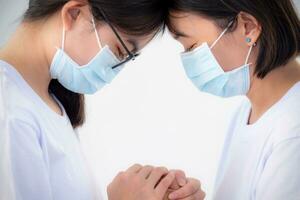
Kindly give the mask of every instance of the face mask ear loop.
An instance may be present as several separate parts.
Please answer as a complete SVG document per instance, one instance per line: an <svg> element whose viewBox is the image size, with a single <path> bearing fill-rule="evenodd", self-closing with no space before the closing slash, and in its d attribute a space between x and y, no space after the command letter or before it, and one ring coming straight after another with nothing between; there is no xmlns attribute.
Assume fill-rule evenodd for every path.
<svg viewBox="0 0 300 200"><path fill-rule="evenodd" d="M63 25L62 34L62 42L61 47L64 52L65 43L65 39L66 33L65 32L65 28Z"/></svg>
<svg viewBox="0 0 300 200"><path fill-rule="evenodd" d="M252 52L252 50L255 45L251 45L251 46L247 55L245 63L245 67L247 65L250 58L250 56ZM252 63L249 63L250 66Z"/></svg>
<svg viewBox="0 0 300 200"><path fill-rule="evenodd" d="M227 27L220 35L212 45L211 45L210 49L213 49L214 47L217 43L225 34L233 23L233 21L231 21Z"/></svg>
<svg viewBox="0 0 300 200"><path fill-rule="evenodd" d="M98 46L99 44L99 49L101 50L102 49L102 45L97 31L95 21L93 16L92 21L93 27L96 35Z"/></svg>

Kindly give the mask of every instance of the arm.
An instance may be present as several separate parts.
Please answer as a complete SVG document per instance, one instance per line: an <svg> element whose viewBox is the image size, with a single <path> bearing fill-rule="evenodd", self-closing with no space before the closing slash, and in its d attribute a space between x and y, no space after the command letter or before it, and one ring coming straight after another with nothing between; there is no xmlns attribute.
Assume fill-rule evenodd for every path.
<svg viewBox="0 0 300 200"><path fill-rule="evenodd" d="M8 127L9 133L11 157L11 162L14 184L14 188L17 200L21 199L24 200L52 200L51 188L49 178L49 174L40 144L39 145L38 131L35 127L23 121L14 119L15 120L10 120Z"/></svg>

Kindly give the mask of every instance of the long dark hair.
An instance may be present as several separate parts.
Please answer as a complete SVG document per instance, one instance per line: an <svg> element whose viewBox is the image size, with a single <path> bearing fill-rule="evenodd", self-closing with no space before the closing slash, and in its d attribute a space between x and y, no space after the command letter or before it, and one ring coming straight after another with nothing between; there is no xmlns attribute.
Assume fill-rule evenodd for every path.
<svg viewBox="0 0 300 200"><path fill-rule="evenodd" d="M297 16L296 8L293 4L292 0L167 0L168 4L169 16L171 16L171 11L192 12L209 18L213 20L224 30L228 24L237 17L240 12L245 12L255 17L262 26L262 32L259 41L260 46L259 53L256 63L255 74L260 78L264 78L268 73L277 68L283 66L292 58L300 54L300 25L299 16ZM170 30L171 31L175 29L170 22L170 17L167 17L166 23ZM233 24L230 31L233 31L237 24Z"/></svg>
<svg viewBox="0 0 300 200"><path fill-rule="evenodd" d="M164 24L163 21L166 15L165 6L162 6L163 2L162 0L88 0L93 16L99 21L104 19L102 15L101 10L105 11L106 16L110 23L118 29L118 30L131 35L138 36L148 35L154 32L159 32ZM85 120L85 104L84 95L75 93L66 89L56 80L51 80L49 87L49 92L53 93L57 97L64 107L73 127L75 128L82 125ZM29 0L29 7L24 16L24 20L28 21L32 21L44 19L59 11L69 0Z"/></svg>

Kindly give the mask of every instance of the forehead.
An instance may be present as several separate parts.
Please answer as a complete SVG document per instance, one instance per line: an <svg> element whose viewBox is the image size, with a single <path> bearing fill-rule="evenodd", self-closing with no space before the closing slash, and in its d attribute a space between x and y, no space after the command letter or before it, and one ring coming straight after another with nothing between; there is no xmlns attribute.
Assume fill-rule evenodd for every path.
<svg viewBox="0 0 300 200"><path fill-rule="evenodd" d="M152 40L156 35L157 34L153 33L147 35L141 36L137 36L124 33L120 32L119 33L119 34L122 40L127 43L136 47L138 52L139 51L142 50L148 43L152 41Z"/></svg>
<svg viewBox="0 0 300 200"><path fill-rule="evenodd" d="M171 13L170 11L169 19L167 24L169 29L173 34L177 35L178 32L179 34L184 33L191 35L197 34L201 34L207 32L215 31L218 28L213 20L201 15L197 13L189 12L184 12L172 11Z"/></svg>

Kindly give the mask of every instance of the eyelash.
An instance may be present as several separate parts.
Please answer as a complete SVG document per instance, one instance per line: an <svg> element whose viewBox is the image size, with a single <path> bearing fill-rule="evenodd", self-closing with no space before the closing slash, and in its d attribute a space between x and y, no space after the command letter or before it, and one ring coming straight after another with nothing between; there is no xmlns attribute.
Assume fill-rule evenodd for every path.
<svg viewBox="0 0 300 200"><path fill-rule="evenodd" d="M185 51L192 51L196 45L196 43L194 44Z"/></svg>
<svg viewBox="0 0 300 200"><path fill-rule="evenodd" d="M120 47L117 47L119 56L120 58L124 58L126 54L124 54L124 51L123 53Z"/></svg>

